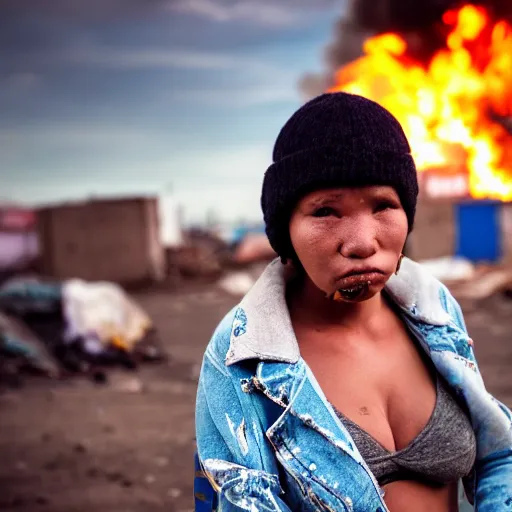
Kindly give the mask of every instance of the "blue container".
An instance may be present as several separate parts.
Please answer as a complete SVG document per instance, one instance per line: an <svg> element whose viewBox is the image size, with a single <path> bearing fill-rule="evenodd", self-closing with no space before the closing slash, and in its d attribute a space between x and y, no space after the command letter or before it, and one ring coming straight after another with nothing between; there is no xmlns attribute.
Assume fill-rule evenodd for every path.
<svg viewBox="0 0 512 512"><path fill-rule="evenodd" d="M497 263L502 257L502 231L500 218L502 202L475 200L460 203L455 206L456 236L456 255L467 259L475 263L480 262Z"/></svg>

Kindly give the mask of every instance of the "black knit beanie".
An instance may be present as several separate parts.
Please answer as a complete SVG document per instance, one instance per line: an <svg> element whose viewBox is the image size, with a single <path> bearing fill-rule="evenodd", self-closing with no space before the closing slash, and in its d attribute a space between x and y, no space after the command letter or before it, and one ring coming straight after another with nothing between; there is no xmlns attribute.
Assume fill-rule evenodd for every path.
<svg viewBox="0 0 512 512"><path fill-rule="evenodd" d="M409 144L401 126L394 116L377 103L359 96L340 92L324 94L308 102L295 112L281 130L276 141L273 153L273 163L267 170L264 177L261 201L267 235L273 248L282 259L294 256L289 235L289 223L291 214L298 201L310 192L324 188L353 187L380 185L392 186L397 191L408 220L410 232L413 226L418 190L416 167L410 152Z"/></svg>

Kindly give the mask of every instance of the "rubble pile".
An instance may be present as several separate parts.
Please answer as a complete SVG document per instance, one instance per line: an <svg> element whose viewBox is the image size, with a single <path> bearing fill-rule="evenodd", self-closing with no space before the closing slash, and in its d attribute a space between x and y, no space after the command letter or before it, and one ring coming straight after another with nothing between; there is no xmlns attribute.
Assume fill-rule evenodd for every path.
<svg viewBox="0 0 512 512"><path fill-rule="evenodd" d="M167 263L168 273L177 277L190 278L217 278L222 274L225 267L230 265L232 257L232 252L228 243L206 230L196 229L192 229L185 233L185 241L180 247L167 248Z"/></svg>
<svg viewBox="0 0 512 512"><path fill-rule="evenodd" d="M252 274L252 268L255 266L260 267L277 256L272 249L264 232L246 232L238 234L230 239L224 239L213 231L194 228L184 233L184 244L178 247L167 248L167 267L169 277L180 279L195 279L218 280L222 284L221 288L233 288L230 284L224 286L232 275ZM246 289L248 280L245 276L245 282L242 288Z"/></svg>

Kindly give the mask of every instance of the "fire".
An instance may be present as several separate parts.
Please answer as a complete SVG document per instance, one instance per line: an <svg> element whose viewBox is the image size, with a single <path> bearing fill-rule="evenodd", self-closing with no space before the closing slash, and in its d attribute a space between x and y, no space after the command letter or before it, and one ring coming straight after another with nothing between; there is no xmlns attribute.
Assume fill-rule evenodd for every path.
<svg viewBox="0 0 512 512"><path fill-rule="evenodd" d="M467 172L470 195L475 198L512 199L512 135L499 120L512 116L512 26L505 21L493 21L488 11L480 7L467 5L459 9L446 12L443 21L447 33L446 48L437 52L426 65L408 57L408 44L400 35L391 33L380 35L367 40L364 46L364 56L339 70L336 75L335 86L329 90L351 92L373 99L387 108L399 119L410 141L413 155L419 170L440 170L447 173Z"/></svg>

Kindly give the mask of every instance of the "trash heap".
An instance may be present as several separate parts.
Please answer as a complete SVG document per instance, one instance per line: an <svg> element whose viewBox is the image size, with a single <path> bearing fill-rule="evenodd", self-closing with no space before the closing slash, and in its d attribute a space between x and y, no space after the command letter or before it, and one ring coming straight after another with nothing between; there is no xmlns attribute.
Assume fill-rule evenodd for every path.
<svg viewBox="0 0 512 512"><path fill-rule="evenodd" d="M75 374L91 375L97 382L106 380L104 369L109 366L121 366L134 369L141 361L157 361L166 358L160 347L157 333L149 317L119 285L109 282L87 282L76 278L62 282L48 281L31 277L15 277L0 286L0 384L19 383L21 375L27 372L40 374L53 378L58 378Z"/></svg>

